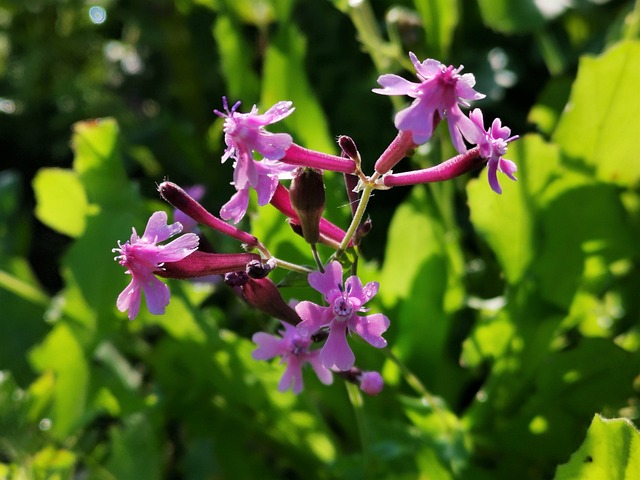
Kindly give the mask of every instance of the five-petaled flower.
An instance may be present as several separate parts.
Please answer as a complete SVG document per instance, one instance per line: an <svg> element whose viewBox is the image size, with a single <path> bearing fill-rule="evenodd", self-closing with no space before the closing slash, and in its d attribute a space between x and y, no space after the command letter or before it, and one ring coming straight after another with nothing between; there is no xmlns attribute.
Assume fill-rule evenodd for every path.
<svg viewBox="0 0 640 480"><path fill-rule="evenodd" d="M263 332L259 332L253 335L252 339L259 347L251 353L255 360L265 360L281 356L281 363L288 364L277 388L283 392L291 387L295 394L301 393L303 387L302 368L305 363L309 363L322 383L327 385L332 383L333 379L331 371L321 364L319 357L320 350L308 350L312 342L310 337L301 335L295 327L288 323L282 322L284 329L280 331L282 338Z"/></svg>
<svg viewBox="0 0 640 480"><path fill-rule="evenodd" d="M123 312L128 310L128 319L134 319L139 311L141 296L141 289L144 291L147 305L150 312L157 315L163 314L170 300L170 293L168 287L155 276L154 272L161 270L164 262L176 262L183 259L197 249L199 241L198 235L191 233L187 233L164 245L159 244L182 231L182 225L178 222L168 225L166 212L158 211L151 215L143 235L139 237L134 227L130 239L123 244L118 241L118 247L112 250L120 254L114 259L127 268L126 273L132 275L132 280L117 298L117 308Z"/></svg>
<svg viewBox="0 0 640 480"><path fill-rule="evenodd" d="M382 313L362 317L356 314L365 310L362 306L376 295L380 284L371 282L363 286L359 278L355 274L342 283L342 269L339 262L333 261L327 265L324 273L314 271L308 275L309 284L323 295L329 306L323 307L308 301L303 301L296 305L296 311L303 321L296 326L303 336L313 335L325 327L329 329L329 334L320 354L320 360L325 367L343 371L351 368L354 364L355 358L346 338L347 333L354 332L376 348L384 348L388 342L381 336L387 329L390 321Z"/></svg>
<svg viewBox="0 0 640 480"><path fill-rule="evenodd" d="M497 178L497 170L508 176L511 180L516 180L514 175L517 170L515 163L501 157L506 154L508 143L518 138L518 135L510 136L511 131L508 127L502 126L500 118L495 118L489 129L485 131L484 126L483 114L480 109L474 109L470 114L470 119L477 127L481 133L481 136L477 142L482 157L488 159L488 177L491 188L498 194L502 194L502 189Z"/></svg>
<svg viewBox="0 0 640 480"><path fill-rule="evenodd" d="M275 190L277 179L292 171L295 167L275 162L285 156L286 150L292 145L292 137L286 133L271 133L265 130L265 126L276 122L290 115L294 109L291 101L282 101L275 104L263 114L258 114L258 107L254 105L249 113L238 113L239 101L229 110L226 97L222 97L225 112L214 110L216 114L225 119L223 129L227 147L222 158L222 163L231 157L235 160L234 167L233 184L238 192L224 207L221 216L226 219L232 219L237 223L245 214L248 201L248 189L253 188L258 192L259 204L264 205L269 201ZM255 161L253 151L262 155L263 161Z"/></svg>
<svg viewBox="0 0 640 480"><path fill-rule="evenodd" d="M467 150L462 136L472 143L476 143L476 130L470 120L462 112L459 105L469 106L467 100L478 100L486 96L474 90L475 78L472 74L459 74L463 67L446 66L433 58L420 62L413 53L408 53L421 83L411 82L395 74L386 74L379 77L378 82L383 88L372 89L376 93L386 95L407 95L415 99L411 105L396 114L395 123L398 130L411 132L414 142L419 145L428 141L432 137L436 112L440 118L446 118L453 145L460 154Z"/></svg>

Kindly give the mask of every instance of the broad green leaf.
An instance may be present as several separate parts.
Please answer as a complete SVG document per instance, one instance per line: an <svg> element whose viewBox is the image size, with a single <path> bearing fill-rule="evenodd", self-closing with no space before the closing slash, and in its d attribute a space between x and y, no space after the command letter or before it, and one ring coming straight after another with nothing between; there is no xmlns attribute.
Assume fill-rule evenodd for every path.
<svg viewBox="0 0 640 480"><path fill-rule="evenodd" d="M308 80L305 65L306 39L301 31L293 24L281 24L277 34L269 45L265 53L261 102L266 109L280 100L292 100L296 111L284 120L295 141L302 144L306 147L330 153L337 149L332 139L325 116Z"/></svg>
<svg viewBox="0 0 640 480"><path fill-rule="evenodd" d="M538 8L534 0L520 0L516 1L508 0L479 0L479 5L482 18L485 24L491 28L504 33L522 33L535 31L544 25L545 19L543 15Z"/></svg>
<svg viewBox="0 0 640 480"><path fill-rule="evenodd" d="M495 253L509 283L515 284L521 279L534 257L535 247L533 235L534 227L530 194L542 190L549 179L549 171L555 167L557 160L553 150L545 146L538 137L527 137L517 141L511 145L507 156L517 164L520 181L514 182L498 172L499 180L503 188L503 192L500 196L491 190L484 171L479 178L469 182L467 189L473 225Z"/></svg>
<svg viewBox="0 0 640 480"><path fill-rule="evenodd" d="M629 480L640 478L640 433L629 420L621 418L611 419L605 419L599 415L595 415L582 445L571 457L568 463L558 466L554 480L595 480L615 478Z"/></svg>
<svg viewBox="0 0 640 480"><path fill-rule="evenodd" d="M78 237L84 232L86 225L86 218L90 211L86 194L82 184L76 172L57 168L42 168L36 175L33 181L33 186L37 202L35 213L38 219L43 223L54 230L72 237Z"/></svg>
<svg viewBox="0 0 640 480"><path fill-rule="evenodd" d="M414 0L415 7L422 17L422 21L426 36L429 50L433 52L433 57L443 59L447 58L455 29L459 20L459 5L457 1L445 0Z"/></svg>
<svg viewBox="0 0 640 480"><path fill-rule="evenodd" d="M252 66L253 58L250 54L251 50L245 38L240 33L240 26L234 22L230 16L218 15L212 30L220 56L220 67L226 79L227 93L227 99L231 106L238 100L243 101L244 111L249 111L252 103L258 98L259 86L259 80ZM219 105L218 109L223 108Z"/></svg>
<svg viewBox="0 0 640 480"><path fill-rule="evenodd" d="M111 453L106 465L107 470L112 473L115 478L127 478L143 480L154 480L162 477L161 473L163 468L163 454L160 446L163 439L156 430L147 414L140 412L132 415L124 419L124 426L112 428L110 433L111 439Z"/></svg>
<svg viewBox="0 0 640 480"><path fill-rule="evenodd" d="M637 241L633 236L616 188L612 186L600 184L588 184L563 190L559 190L556 195L539 214L541 238L539 254L536 258L535 269L542 295L549 301L567 309L578 286L590 280L587 276L586 263L590 257L600 256L607 265L615 261L627 259L637 254Z"/></svg>
<svg viewBox="0 0 640 480"><path fill-rule="evenodd" d="M597 177L604 181L624 185L637 185L640 180L640 163L637 159L636 132L640 132L640 93L637 87L640 83L640 42L627 41L615 45L599 57L583 57L580 62L577 78L573 86L569 102L553 138L572 161L578 161L594 171Z"/></svg>
<svg viewBox="0 0 640 480"><path fill-rule="evenodd" d="M100 205L101 208L108 205L117 208L130 208L134 201L132 189L126 177L119 147L119 127L115 120L110 118L79 122L74 125L74 133L72 139L72 146L75 154L73 166L80 178L90 202Z"/></svg>
<svg viewBox="0 0 640 480"><path fill-rule="evenodd" d="M54 437L61 440L74 432L79 427L85 411L90 371L83 351L78 341L67 324L61 322L57 324L41 344L32 350L30 354L30 359L35 369L41 372L51 369L55 374L55 390L51 415L52 426L50 431Z"/></svg>

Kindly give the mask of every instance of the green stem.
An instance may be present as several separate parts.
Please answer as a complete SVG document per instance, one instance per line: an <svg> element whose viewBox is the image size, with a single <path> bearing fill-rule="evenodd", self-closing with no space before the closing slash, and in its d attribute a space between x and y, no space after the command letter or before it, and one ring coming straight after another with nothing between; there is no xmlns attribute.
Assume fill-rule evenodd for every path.
<svg viewBox="0 0 640 480"><path fill-rule="evenodd" d="M354 214L350 225L346 233L344 238L333 256L334 259L339 259L346 250L364 216L370 196L374 189L373 185L369 184L364 188L357 208Z"/></svg>
<svg viewBox="0 0 640 480"><path fill-rule="evenodd" d="M0 270L0 287L30 302L43 307L47 307L50 302L50 298L40 290L33 286L2 270Z"/></svg>
<svg viewBox="0 0 640 480"><path fill-rule="evenodd" d="M304 274L308 274L314 272L314 270L309 268L298 265L275 257L271 257L276 262L276 266L282 268Z"/></svg>

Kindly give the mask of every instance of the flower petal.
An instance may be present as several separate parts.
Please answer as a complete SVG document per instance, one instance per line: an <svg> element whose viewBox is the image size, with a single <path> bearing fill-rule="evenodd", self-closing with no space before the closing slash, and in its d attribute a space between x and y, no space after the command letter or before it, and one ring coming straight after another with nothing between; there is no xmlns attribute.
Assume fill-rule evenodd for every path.
<svg viewBox="0 0 640 480"><path fill-rule="evenodd" d="M167 286L152 274L144 274L143 278L139 279L144 291L147 307L150 313L157 315L165 314L165 307L170 303L170 292Z"/></svg>
<svg viewBox="0 0 640 480"><path fill-rule="evenodd" d="M168 225L167 224L167 220L168 218L166 212L162 211L158 211L153 213L149 219L142 238L145 241L149 243L156 243L161 242L182 231L182 225L178 222Z"/></svg>
<svg viewBox="0 0 640 480"><path fill-rule="evenodd" d="M377 348L382 348L386 346L388 342L380 335L388 329L390 323L387 317L382 314L374 314L372 315L362 317L355 315L349 320L349 328L356 333L371 345Z"/></svg>
<svg viewBox="0 0 640 480"><path fill-rule="evenodd" d="M264 332L257 332L252 337L252 341L259 346L252 353L252 357L256 360L266 360L286 353L286 350L283 346L282 339L266 333Z"/></svg>
<svg viewBox="0 0 640 480"><path fill-rule="evenodd" d="M128 286L118 296L116 304L119 311L124 312L128 310L128 316L129 320L133 320L137 315L139 311L141 296L139 282L133 277Z"/></svg>
<svg viewBox="0 0 640 480"><path fill-rule="evenodd" d="M167 244L159 247L158 258L158 263L167 262L175 262L183 259L197 249L199 242L199 238L197 234L193 233L186 233Z"/></svg>
<svg viewBox="0 0 640 480"><path fill-rule="evenodd" d="M307 361L312 367L316 374L318 378L323 384L328 385L333 384L333 376L331 370L327 369L320 361L319 355L319 351L313 351L308 354Z"/></svg>
<svg viewBox="0 0 640 480"><path fill-rule="evenodd" d="M330 330L327 340L320 353L320 362L327 368L335 368L341 371L349 370L354 365L355 357L347 342L346 335L346 322L334 322Z"/></svg>
<svg viewBox="0 0 640 480"><path fill-rule="evenodd" d="M323 327L327 326L332 321L332 313L331 308L317 305L309 301L304 301L299 303L295 306L295 310L303 321L297 325L297 329L301 336L308 337L314 334Z"/></svg>
<svg viewBox="0 0 640 480"><path fill-rule="evenodd" d="M316 271L309 274L308 279L310 286L321 293L328 298L333 290L337 290L342 284L342 268L339 262L333 261L326 266L324 273Z"/></svg>
<svg viewBox="0 0 640 480"><path fill-rule="evenodd" d="M248 187L237 191L226 204L223 205L220 211L220 217L225 220L231 220L235 223L238 223L244 216L247 210L249 201L249 192Z"/></svg>

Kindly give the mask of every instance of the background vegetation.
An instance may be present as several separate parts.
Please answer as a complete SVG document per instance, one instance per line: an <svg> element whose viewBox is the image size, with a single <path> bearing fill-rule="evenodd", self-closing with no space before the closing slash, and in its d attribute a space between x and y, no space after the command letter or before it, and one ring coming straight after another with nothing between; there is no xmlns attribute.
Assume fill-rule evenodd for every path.
<svg viewBox="0 0 640 480"><path fill-rule="evenodd" d="M147 1L1 0L0 15L0 478L195 479L230 478L378 478L473 479L608 478L640 478L640 448L637 430L640 381L640 168L635 143L640 133L640 3L627 0L555 2L525 0L305 1L285 0L153 0ZM222 149L221 121L211 111L221 107L221 96L266 108L280 100L293 100L297 110L282 126L303 146L336 153L335 135L351 135L362 153L366 172L395 134L391 115L401 106L371 92L380 73L407 73L407 51L465 68L476 75L478 90L489 95L480 105L489 119L498 116L522 138L511 146L508 157L518 163L518 183L504 181L501 197L489 190L484 171L444 184L379 192L371 201L372 232L363 245L362 277L382 283L373 308L390 317L389 353L356 347L359 363L382 370L387 387L378 397L366 397L339 381L327 388L308 375L301 396L276 391L282 366L251 360L251 333L274 326L273 320L248 308L224 285L171 282L172 301L164 317L142 314L132 323L115 309L115 298L128 281L110 251L134 226L141 232L151 211L165 209L154 188L165 176L182 185L206 184L205 204L215 211L232 194L230 165L218 165ZM310 253L275 212L266 208L243 223L279 256L309 263ZM397 168L408 169L438 163L453 153L444 135ZM329 217L344 226L349 213L338 176L328 178ZM237 251L239 245L207 232L219 251ZM284 289L285 296L302 298L310 292Z"/></svg>

